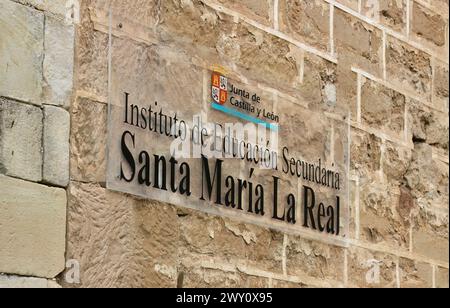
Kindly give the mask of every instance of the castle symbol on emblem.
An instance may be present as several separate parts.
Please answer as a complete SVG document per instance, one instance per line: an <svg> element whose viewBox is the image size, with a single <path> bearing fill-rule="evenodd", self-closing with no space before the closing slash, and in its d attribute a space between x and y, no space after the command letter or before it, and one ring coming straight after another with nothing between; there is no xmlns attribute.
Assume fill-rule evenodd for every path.
<svg viewBox="0 0 450 308"><path fill-rule="evenodd" d="M228 79L217 72L213 72L212 77L212 97L215 103L222 105L226 103L228 96Z"/></svg>

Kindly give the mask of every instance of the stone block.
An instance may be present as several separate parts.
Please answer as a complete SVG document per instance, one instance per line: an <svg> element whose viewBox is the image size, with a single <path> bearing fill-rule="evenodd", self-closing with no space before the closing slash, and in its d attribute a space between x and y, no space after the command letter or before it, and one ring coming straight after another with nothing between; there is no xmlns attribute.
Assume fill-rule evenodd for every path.
<svg viewBox="0 0 450 308"><path fill-rule="evenodd" d="M40 108L11 100L0 98L0 172L4 174L36 182L41 181L42 177L42 146L43 116Z"/></svg>
<svg viewBox="0 0 450 308"><path fill-rule="evenodd" d="M0 186L2 190L0 197L0 272L5 273L46 278L54 278L64 270L65 262L66 228L66 190L53 188L7 177L0 175Z"/></svg>
<svg viewBox="0 0 450 308"><path fill-rule="evenodd" d="M337 2L353 10L353 11L358 12L359 8L359 0L338 0L335 2Z"/></svg>
<svg viewBox="0 0 450 308"><path fill-rule="evenodd" d="M408 117L407 124L408 140L412 143L425 143L447 154L449 150L449 121L448 114L428 107L411 99L408 109Z"/></svg>
<svg viewBox="0 0 450 308"><path fill-rule="evenodd" d="M280 16L280 30L297 40L318 49L326 51L330 49L330 5L324 1L306 1L296 0L292 1L288 0L281 0L279 4Z"/></svg>
<svg viewBox="0 0 450 308"><path fill-rule="evenodd" d="M78 98L74 103L72 110L72 124L70 148L70 156L71 180L87 182L106 182L106 145L107 139L106 132L107 126L106 122L107 114L107 105L92 101L88 99Z"/></svg>
<svg viewBox="0 0 450 308"><path fill-rule="evenodd" d="M362 9L362 14L385 26L394 30L402 33L406 33L407 17L407 0L379 0L375 1L371 0L363 0L361 5Z"/></svg>
<svg viewBox="0 0 450 308"><path fill-rule="evenodd" d="M227 15L221 14L220 18L216 11L209 7L204 5L200 0L169 0L161 3L161 11L163 19L159 26L160 36L166 41L176 42L183 45L193 43L198 46L214 49L223 32L230 34L234 24L233 19Z"/></svg>
<svg viewBox="0 0 450 308"><path fill-rule="evenodd" d="M335 23L335 31L334 35L339 64L347 68L354 67L362 69L376 76L382 76L382 61L383 47L382 34L381 30L366 23L354 16L339 9L335 11L334 25Z"/></svg>
<svg viewBox="0 0 450 308"><path fill-rule="evenodd" d="M449 220L448 213L444 213L438 210L421 208L414 222L412 233L412 250L413 252L431 259L443 262L449 262L449 239L448 235L449 231Z"/></svg>
<svg viewBox="0 0 450 308"><path fill-rule="evenodd" d="M347 100L338 100L339 91L338 90L337 69L336 65L318 56L311 54L304 53L304 58L299 60L303 62L303 70L301 78L297 87L297 91L301 96L303 101L307 102L312 109L332 111L337 106L342 109L348 109Z"/></svg>
<svg viewBox="0 0 450 308"><path fill-rule="evenodd" d="M26 5L30 5L40 10L45 11L62 16L66 16L67 10L66 6L67 2L67 0L12 0Z"/></svg>
<svg viewBox="0 0 450 308"><path fill-rule="evenodd" d="M441 160L433 158L433 151L431 146L425 143L416 143L415 148L412 153L412 159L405 175L405 181L410 189L419 206L424 208L431 207L448 208L449 200L449 172L448 163L442 162Z"/></svg>
<svg viewBox="0 0 450 308"><path fill-rule="evenodd" d="M81 284L74 287L175 287L177 276L177 258L179 230L177 226L177 214L174 207L154 202L139 200L129 196L109 191L95 184L85 184L72 181L69 187L68 243L67 252L67 258L77 260L80 265L80 276ZM63 286L72 287L75 285L68 285L63 282Z"/></svg>
<svg viewBox="0 0 450 308"><path fill-rule="evenodd" d="M448 28L448 18L446 19L441 15L434 11L424 6L416 1L412 1L412 18L411 29L412 33L415 37L423 42L432 44L437 47L445 47L446 41L446 35Z"/></svg>
<svg viewBox="0 0 450 308"><path fill-rule="evenodd" d="M371 128L389 135L401 140L404 136L405 124L405 108L406 100L405 96L376 82L366 79L364 79L361 91L361 119L363 124Z"/></svg>
<svg viewBox="0 0 450 308"><path fill-rule="evenodd" d="M283 236L278 232L251 225L239 223L226 218L212 217L209 215L190 211L189 215L180 217L180 232L181 236L180 249L180 255L184 258L196 259L204 255L211 255L228 260L237 264L244 264L268 271L282 273L282 257L281 257L283 241Z"/></svg>
<svg viewBox="0 0 450 308"><path fill-rule="evenodd" d="M436 12L441 13L441 15L445 16L449 14L449 0L434 0L432 1L430 0L426 3Z"/></svg>
<svg viewBox="0 0 450 308"><path fill-rule="evenodd" d="M404 180L404 176L409 168L412 157L412 150L408 147L396 144L392 142L386 141L384 145L383 155L382 160L382 169L384 174L391 183L401 182Z"/></svg>
<svg viewBox="0 0 450 308"><path fill-rule="evenodd" d="M242 21L236 22L233 17L225 14L219 14L211 8L202 4L200 0L188 1L171 0L162 2L162 21L158 29L161 39L166 42L174 43L184 48L186 52L198 55L197 61L208 67L218 63L233 65L238 69L244 72L247 78L262 82L276 88L293 88L298 80L300 64L294 56L299 49L286 41Z"/></svg>
<svg viewBox="0 0 450 308"><path fill-rule="evenodd" d="M240 51L239 56L235 61L242 70L245 71L246 77L253 80L263 82L277 89L288 89L296 86L300 72L300 63L296 55L300 52L299 48L291 44L286 41L245 23L240 23L237 28L235 41Z"/></svg>
<svg viewBox="0 0 450 308"><path fill-rule="evenodd" d="M273 9L273 4L274 0L269 0L265 1L257 0L214 0L224 6L264 25L269 26L273 25L274 14Z"/></svg>
<svg viewBox="0 0 450 308"><path fill-rule="evenodd" d="M291 276L300 277L304 282L311 278L315 278L319 280L328 282L332 284L336 283L343 282L344 268L344 248L339 247L310 240L306 240L300 237L290 236L289 235L286 250L286 262L287 274Z"/></svg>
<svg viewBox="0 0 450 308"><path fill-rule="evenodd" d="M77 47L75 51L75 56L78 60L77 67L77 90L82 90L95 95L106 98L108 94L107 88L108 80L108 37L107 33L103 33L83 26L82 30L77 40Z"/></svg>
<svg viewBox="0 0 450 308"><path fill-rule="evenodd" d="M2 76L0 79L0 96L4 96L13 98L39 105L41 104L42 82L42 62L44 58L44 16L42 12L11 1L2 1L0 4L0 26L1 30L0 35L0 69Z"/></svg>
<svg viewBox="0 0 450 308"><path fill-rule="evenodd" d="M361 185L360 190L360 221L361 239L370 243L383 245L394 249L408 251L409 247L410 230L411 222L411 213L417 206L409 192L394 183L384 183L376 178Z"/></svg>
<svg viewBox="0 0 450 308"><path fill-rule="evenodd" d="M35 288L39 289L52 288L61 288L55 281L41 278L29 277L12 276L4 275L0 275L0 289L17 289L17 288L21 289L27 288L25 289Z"/></svg>
<svg viewBox="0 0 450 308"><path fill-rule="evenodd" d="M104 15L108 16L109 9L111 8L114 18L114 22L120 23L124 26L128 23L132 24L136 27L152 28L158 21L159 6L158 2L145 0L123 1L95 0L97 1L90 1L86 4L94 15L92 16L100 16ZM181 5L188 5L192 0L181 1ZM180 1L175 0L176 3Z"/></svg>
<svg viewBox="0 0 450 308"><path fill-rule="evenodd" d="M433 288L433 281L432 266L429 264L408 259L401 258L399 262L400 278L400 284L401 288Z"/></svg>
<svg viewBox="0 0 450 308"><path fill-rule="evenodd" d="M382 140L378 137L374 135L361 130L355 130L357 129L351 131L351 158L350 163L351 169L355 171L360 175L364 176L365 175L369 176L380 170L381 170L381 154Z"/></svg>
<svg viewBox="0 0 450 308"><path fill-rule="evenodd" d="M368 250L363 248L351 247L348 251L348 271L349 287L376 288L394 288L397 286L396 271L397 258L392 255Z"/></svg>
<svg viewBox="0 0 450 308"><path fill-rule="evenodd" d="M52 105L61 106L69 108L72 94L74 67L74 27L66 24L62 21L53 17L47 16L45 26L45 58L43 64L43 71L45 84L44 89L44 95L46 103Z"/></svg>
<svg viewBox="0 0 450 308"><path fill-rule="evenodd" d="M437 109L442 110L449 110L449 65L435 60L434 71L433 87L434 93L433 92L434 98L433 104Z"/></svg>
<svg viewBox="0 0 450 308"><path fill-rule="evenodd" d="M431 56L422 51L414 48L409 45L389 36L387 37L386 56L387 79L397 85L397 86L425 99L430 101L431 95L432 70L431 63Z"/></svg>
<svg viewBox="0 0 450 308"><path fill-rule="evenodd" d="M438 288L449 288L449 269L447 268L437 267L436 270L436 283L435 287Z"/></svg>
<svg viewBox="0 0 450 308"><path fill-rule="evenodd" d="M43 140L44 152L43 175L43 181L57 186L66 187L69 181L69 152L70 148L69 144L70 126L70 116L68 112L61 108L50 106L44 106L44 129Z"/></svg>
<svg viewBox="0 0 450 308"><path fill-rule="evenodd" d="M350 116L352 121L355 121L357 117L357 96L358 92L357 81L358 75L351 70L351 66L348 62L342 61L345 63L338 62L336 72L336 85L337 99L337 105L342 107L340 109L347 111L345 118Z"/></svg>

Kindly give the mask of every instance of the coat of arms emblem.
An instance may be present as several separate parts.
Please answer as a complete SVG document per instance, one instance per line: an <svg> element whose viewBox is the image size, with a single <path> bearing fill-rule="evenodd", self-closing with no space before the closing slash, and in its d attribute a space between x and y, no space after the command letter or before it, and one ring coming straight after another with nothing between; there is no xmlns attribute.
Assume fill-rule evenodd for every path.
<svg viewBox="0 0 450 308"><path fill-rule="evenodd" d="M223 76L219 73L217 72L213 72L212 77L212 97L215 103L222 105L226 103L228 96L228 82L227 78Z"/></svg>

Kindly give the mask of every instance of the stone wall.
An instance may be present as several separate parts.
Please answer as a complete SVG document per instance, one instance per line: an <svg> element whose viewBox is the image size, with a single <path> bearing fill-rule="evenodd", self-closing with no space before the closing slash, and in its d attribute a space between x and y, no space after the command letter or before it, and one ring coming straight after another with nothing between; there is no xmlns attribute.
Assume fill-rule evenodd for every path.
<svg viewBox="0 0 450 308"><path fill-rule="evenodd" d="M0 285L46 285L40 278L52 279L64 270L64 258L79 263L80 283L67 282L67 272L58 276L58 283L67 287L448 287L449 254L448 223L448 1L402 0L251 0L134 0L80 0L80 22L75 26L68 25L64 17L64 1L25 1L0 0L0 25L8 31L0 30L0 128L0 231L0 271L9 276L0 276ZM150 52L153 46L182 49L176 56L191 57L204 69L220 63L239 76L265 84L275 95L324 112L324 117L335 118L333 107L344 107L351 111L351 204L350 237L345 242L293 235L152 201L142 200L105 189L108 85L109 4L115 17L111 33L137 50ZM370 281L368 273L379 266L380 281ZM33 277L27 283L15 275Z"/></svg>
<svg viewBox="0 0 450 308"><path fill-rule="evenodd" d="M69 160L70 108L73 90L74 46L74 26L67 23L65 19L65 1L21 1L0 0L0 187L0 274L0 287L52 287L58 285L54 280L65 268L67 189L69 182Z"/></svg>

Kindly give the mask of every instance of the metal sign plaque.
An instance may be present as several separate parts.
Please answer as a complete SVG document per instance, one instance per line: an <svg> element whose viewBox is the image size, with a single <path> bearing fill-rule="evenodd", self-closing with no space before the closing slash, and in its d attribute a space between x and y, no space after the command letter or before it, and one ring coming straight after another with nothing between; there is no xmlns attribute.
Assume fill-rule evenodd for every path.
<svg viewBox="0 0 450 308"><path fill-rule="evenodd" d="M110 38L108 137L107 189L168 203L267 227L285 232L328 238L344 239L348 233L349 209L348 165L349 155L348 119L334 118L308 108L308 103L272 88L259 81L249 80L235 72L212 64L204 65L185 55L187 51L161 44L145 45L111 33Z"/></svg>

